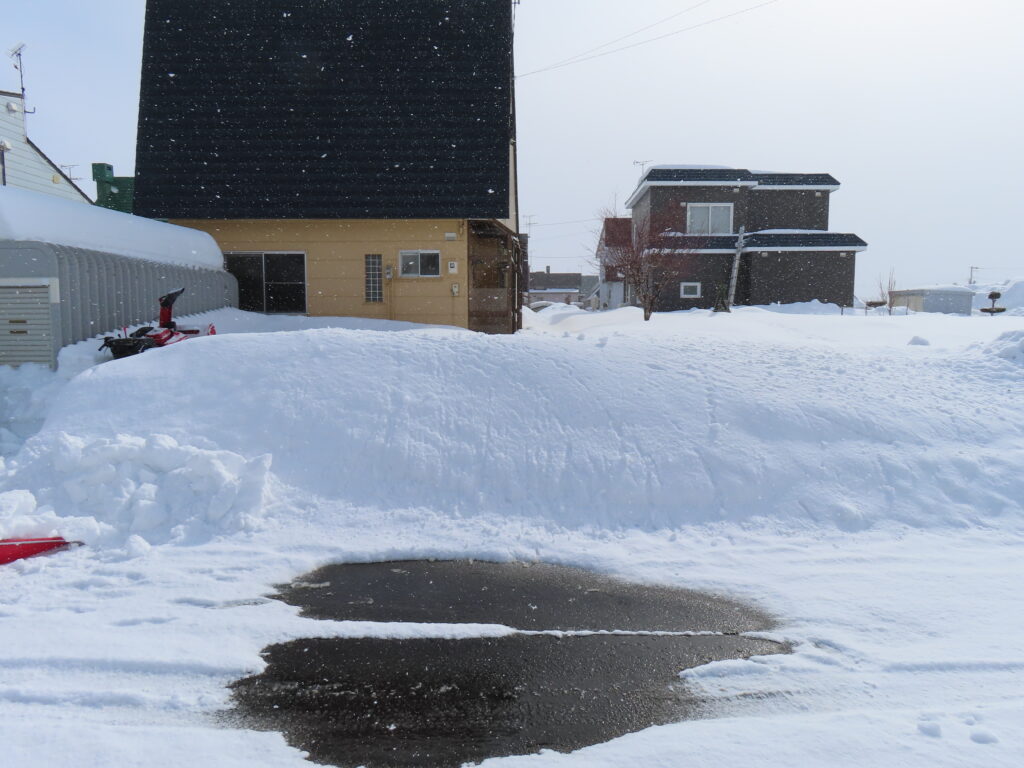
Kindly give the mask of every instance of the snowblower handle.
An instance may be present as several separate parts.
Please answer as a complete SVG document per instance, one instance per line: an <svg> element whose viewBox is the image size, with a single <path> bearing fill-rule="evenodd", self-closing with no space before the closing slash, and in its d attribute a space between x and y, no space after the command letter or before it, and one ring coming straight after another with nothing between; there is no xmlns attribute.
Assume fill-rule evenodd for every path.
<svg viewBox="0 0 1024 768"><path fill-rule="evenodd" d="M175 300L185 291L184 287L178 290L159 297L160 314L159 321L160 328L174 328L175 325L172 319L173 307Z"/></svg>

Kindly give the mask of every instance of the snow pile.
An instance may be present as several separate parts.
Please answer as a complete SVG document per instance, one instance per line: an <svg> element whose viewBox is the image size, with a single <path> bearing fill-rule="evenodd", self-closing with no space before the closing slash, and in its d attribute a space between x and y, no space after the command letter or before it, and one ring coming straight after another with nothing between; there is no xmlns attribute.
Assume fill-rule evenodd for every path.
<svg viewBox="0 0 1024 768"><path fill-rule="evenodd" d="M988 352L996 356L1019 364L1024 365L1024 331L1016 330L1018 331L1009 331L1002 334L994 341L989 344L987 348Z"/></svg>
<svg viewBox="0 0 1024 768"><path fill-rule="evenodd" d="M148 219L95 206L11 187L1 187L0 192L0 240L23 241L37 241L98 251L163 263L223 270L223 256L214 239L204 232Z"/></svg>
<svg viewBox="0 0 1024 768"><path fill-rule="evenodd" d="M39 489L39 503L157 541L174 539L178 525L198 535L244 527L258 514L270 456L275 478L296 493L355 506L533 518L568 527L660 529L727 520L794 528L822 526L859 531L891 520L920 527L969 525L1024 511L1024 447L1019 439L1020 408L1002 397L1012 372L980 365L982 357L907 343L916 335L904 329L888 348L836 347L842 331L863 336L865 329L906 327L906 318L788 316L751 308L726 315L680 312L631 327L636 310L597 314L552 307L534 315L535 333L502 338L442 330L383 333L331 329L208 337L93 369L70 382L41 431L9 465L3 489ZM930 340L941 338L943 325L918 321ZM809 338L808 328L833 329L826 339Z"/></svg>
<svg viewBox="0 0 1024 768"><path fill-rule="evenodd" d="M96 522L77 534L91 543L122 544L131 535L141 535L148 543L193 543L206 540L217 534L249 530L256 526L270 467L270 456L260 456L249 460L231 451L206 450L181 444L169 436L157 434L148 437L120 435L110 438L90 438L50 432L30 445L29 456L13 464L16 471L27 462L31 468L21 473L37 490L30 500L22 490L14 511L23 526L39 504L41 515L53 510L74 510L77 517L87 517ZM38 531L5 530L4 520L0 516L0 535L37 535Z"/></svg>
<svg viewBox="0 0 1024 768"><path fill-rule="evenodd" d="M998 352L1020 348L1024 318L791 314L755 308L657 315L647 324L637 308L592 314L565 305L525 315L533 329L513 337L489 337L448 329L361 325L364 321L231 315L224 334L98 366L53 389L33 402L31 386L48 387L42 371L0 381L18 389L9 413L47 422L0 471L0 535L65 535L93 545L0 568L0 740L12 766L40 768L72 762L83 768L144 763L150 768L202 765L299 768L309 763L279 735L223 727L231 680L262 670L265 645L306 637L487 636L497 627L314 621L267 597L273 587L326 563L447 557L575 564L642 582L705 589L748 598L782 619L776 633L794 647L791 655L713 665L689 671L682 680L707 702L702 719L643 730L575 753L496 758L485 765L555 768L704 764L836 766L1018 766L1024 763L1020 589L1024 402L1017 396L1024 371ZM91 355L79 344L60 363L84 367Z"/></svg>

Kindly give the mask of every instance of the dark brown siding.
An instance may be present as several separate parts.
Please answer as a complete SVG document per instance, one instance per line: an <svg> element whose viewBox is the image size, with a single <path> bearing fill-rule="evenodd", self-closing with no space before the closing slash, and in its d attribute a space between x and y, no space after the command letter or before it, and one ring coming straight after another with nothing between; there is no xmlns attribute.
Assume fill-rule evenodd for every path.
<svg viewBox="0 0 1024 768"><path fill-rule="evenodd" d="M666 271L670 276L656 305L656 311L672 311L699 308L713 308L718 290L727 291L734 257L730 254L686 254L672 257ZM701 297L697 299L684 299L680 297L680 282L701 282Z"/></svg>
<svg viewBox="0 0 1024 768"><path fill-rule="evenodd" d="M816 300L852 307L854 290L855 255L851 253L841 254L837 252L770 252L765 255L756 253L744 255L744 259L749 259L749 295L744 297L749 304L789 303Z"/></svg>
<svg viewBox="0 0 1024 768"><path fill-rule="evenodd" d="M825 191L803 190L794 191L754 190L750 192L750 204L747 208L745 225L749 233L769 229L800 229L827 230L829 215L829 193Z"/></svg>
<svg viewBox="0 0 1024 768"><path fill-rule="evenodd" d="M750 191L746 187L715 186L711 187L651 187L651 221L663 231L667 229L680 232L686 232L687 214L683 203L730 203L734 204L733 217L733 228L735 232L744 224Z"/></svg>
<svg viewBox="0 0 1024 768"><path fill-rule="evenodd" d="M632 219L635 226L641 223L650 221L652 196L649 190L637 203L632 210Z"/></svg>

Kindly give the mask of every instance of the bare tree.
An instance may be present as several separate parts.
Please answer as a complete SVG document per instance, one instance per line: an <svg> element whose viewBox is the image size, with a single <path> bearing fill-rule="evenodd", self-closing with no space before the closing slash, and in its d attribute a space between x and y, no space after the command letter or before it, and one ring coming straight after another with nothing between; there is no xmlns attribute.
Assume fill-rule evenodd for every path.
<svg viewBox="0 0 1024 768"><path fill-rule="evenodd" d="M892 293L896 290L895 269L891 267L887 282L880 274L878 283L879 291L879 301L882 303L877 306L887 306L888 314L892 316L895 305L895 298Z"/></svg>
<svg viewBox="0 0 1024 768"><path fill-rule="evenodd" d="M643 309L645 322L650 319L659 298L672 279L662 237L653 235L649 221L634 222L632 242L606 248L602 254L602 268L607 272L616 273L621 276L635 303Z"/></svg>

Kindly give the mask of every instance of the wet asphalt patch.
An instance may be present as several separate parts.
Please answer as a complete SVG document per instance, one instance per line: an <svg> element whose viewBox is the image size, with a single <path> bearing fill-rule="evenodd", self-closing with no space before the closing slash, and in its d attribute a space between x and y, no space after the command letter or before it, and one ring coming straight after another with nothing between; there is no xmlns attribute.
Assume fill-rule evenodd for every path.
<svg viewBox="0 0 1024 768"><path fill-rule="evenodd" d="M700 716L700 701L679 678L678 672L717 660L787 652L783 645L741 634L772 629L772 618L752 607L704 593L628 583L579 569L540 564L451 561L410 561L327 566L282 589L277 598L302 608L302 615L321 619L388 622L501 624L521 631L502 636L449 639L304 639L266 648L267 670L232 685L236 707L229 718L248 727L278 731L315 761L350 768L385 768L411 766L456 767L490 757L534 753L544 748L567 752L649 727Z"/></svg>

